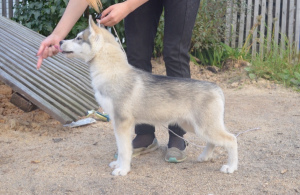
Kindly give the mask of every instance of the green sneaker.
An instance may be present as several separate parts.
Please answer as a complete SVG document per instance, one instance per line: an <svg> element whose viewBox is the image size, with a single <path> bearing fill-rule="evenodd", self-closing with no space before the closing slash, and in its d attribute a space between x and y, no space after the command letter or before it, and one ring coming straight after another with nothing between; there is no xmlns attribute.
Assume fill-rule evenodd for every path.
<svg viewBox="0 0 300 195"><path fill-rule="evenodd" d="M187 158L186 149L186 148L183 150L179 150L179 149L175 147L170 147L172 148L167 148L167 151L165 157L165 161L169 162L170 163L178 163L182 162Z"/></svg>
<svg viewBox="0 0 300 195"><path fill-rule="evenodd" d="M134 148L133 151L132 157L134 157L144 154L157 150L159 147L159 146L158 142L156 138L154 138L153 143L148 146L149 147Z"/></svg>
<svg viewBox="0 0 300 195"><path fill-rule="evenodd" d="M134 157L144 154L157 150L159 147L159 146L158 142L156 138L154 138L153 143L148 146L149 147L134 148L133 151L132 157ZM117 152L114 156L115 159L116 157L116 160L118 156Z"/></svg>

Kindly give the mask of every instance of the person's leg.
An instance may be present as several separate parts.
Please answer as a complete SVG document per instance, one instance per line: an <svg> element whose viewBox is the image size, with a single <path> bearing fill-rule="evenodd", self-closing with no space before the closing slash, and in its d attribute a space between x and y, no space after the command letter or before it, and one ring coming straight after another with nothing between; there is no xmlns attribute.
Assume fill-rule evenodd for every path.
<svg viewBox="0 0 300 195"><path fill-rule="evenodd" d="M126 50L128 60L131 65L140 69L144 70L148 72L152 72L151 58L152 56L154 45L154 40L156 35L159 19L162 12L162 0L150 0L128 15L125 19L125 34L127 49ZM132 143L134 148L146 147L152 143L155 136L154 134L155 130L154 126L149 125L145 124L136 125L135 130L136 136Z"/></svg>
<svg viewBox="0 0 300 195"><path fill-rule="evenodd" d="M163 55L166 67L167 76L179 77L186 78L190 78L190 68L189 63L190 59L189 54L190 45L193 27L194 27L196 17L200 2L200 0L164 0L165 20L164 45ZM185 141L179 138L171 132L169 134L170 136L169 141L168 148L175 147L181 150L185 149ZM185 131L177 125L170 125L169 128L174 131L177 135L182 136L185 134Z"/></svg>
<svg viewBox="0 0 300 195"><path fill-rule="evenodd" d="M189 54L190 44L192 35L192 31L194 26L200 2L200 0L164 0L165 20L164 43L164 48L163 53L164 59L166 66L166 71L168 76L190 78L190 68L189 63L190 59Z"/></svg>

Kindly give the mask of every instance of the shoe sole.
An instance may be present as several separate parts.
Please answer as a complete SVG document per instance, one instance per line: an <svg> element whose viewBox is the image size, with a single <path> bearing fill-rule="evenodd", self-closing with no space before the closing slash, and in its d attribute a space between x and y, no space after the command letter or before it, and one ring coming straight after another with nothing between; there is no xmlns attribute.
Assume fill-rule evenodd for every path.
<svg viewBox="0 0 300 195"><path fill-rule="evenodd" d="M153 146L149 147L149 145L147 148L143 148L133 149L133 152L132 157L135 157L145 154L152 152L158 149L159 148L159 144L158 144L157 140L153 141L155 142L154 146L152 143L151 145ZM114 157L116 160L118 156L117 152L114 156Z"/></svg>
<svg viewBox="0 0 300 195"><path fill-rule="evenodd" d="M132 157L135 157L145 154L152 152L158 149L159 147L159 145L155 145L155 146L151 148L147 148L144 150L134 152L136 151L134 151L132 155Z"/></svg>
<svg viewBox="0 0 300 195"><path fill-rule="evenodd" d="M165 158L165 161L171 163L179 163L185 161L187 157L184 158L180 160L176 160L178 159L174 157L171 157L168 159Z"/></svg>

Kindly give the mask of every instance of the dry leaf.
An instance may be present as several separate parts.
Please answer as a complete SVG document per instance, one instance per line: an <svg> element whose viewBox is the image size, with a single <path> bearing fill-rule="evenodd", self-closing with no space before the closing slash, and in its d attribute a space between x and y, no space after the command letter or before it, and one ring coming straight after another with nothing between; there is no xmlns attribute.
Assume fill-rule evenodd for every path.
<svg viewBox="0 0 300 195"><path fill-rule="evenodd" d="M41 162L39 160L35 160L30 162L33 164L37 164Z"/></svg>
<svg viewBox="0 0 300 195"><path fill-rule="evenodd" d="M281 174L284 174L289 170L285 169L281 171Z"/></svg>

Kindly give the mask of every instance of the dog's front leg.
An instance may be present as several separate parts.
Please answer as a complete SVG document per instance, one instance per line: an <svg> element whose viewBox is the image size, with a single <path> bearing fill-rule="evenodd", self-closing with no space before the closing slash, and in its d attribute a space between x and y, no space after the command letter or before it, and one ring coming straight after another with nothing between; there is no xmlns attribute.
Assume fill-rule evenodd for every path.
<svg viewBox="0 0 300 195"><path fill-rule="evenodd" d="M123 175L121 176L127 175L127 174L130 170L131 159L132 155L132 143L131 145L132 140L132 136L134 125L134 124L130 122L125 120L126 121L118 121L114 123L114 129L118 150L118 157L116 161L111 162L109 166L115 169L112 173L114 175Z"/></svg>

